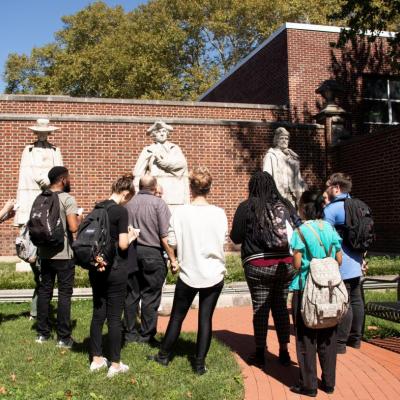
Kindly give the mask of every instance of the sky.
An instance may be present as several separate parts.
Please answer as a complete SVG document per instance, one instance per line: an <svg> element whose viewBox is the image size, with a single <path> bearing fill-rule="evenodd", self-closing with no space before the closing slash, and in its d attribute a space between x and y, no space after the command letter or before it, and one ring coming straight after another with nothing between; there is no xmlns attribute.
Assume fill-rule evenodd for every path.
<svg viewBox="0 0 400 400"><path fill-rule="evenodd" d="M30 54L32 47L40 47L46 44L54 41L54 33L62 28L63 24L61 20L61 16L74 14L91 3L95 2L95 0L0 0L0 16L1 14L0 26L0 93L4 93L5 83L3 79L4 67L6 61L9 53ZM121 5L126 11L130 11L140 4L148 2L146 0L102 0L110 6Z"/></svg>

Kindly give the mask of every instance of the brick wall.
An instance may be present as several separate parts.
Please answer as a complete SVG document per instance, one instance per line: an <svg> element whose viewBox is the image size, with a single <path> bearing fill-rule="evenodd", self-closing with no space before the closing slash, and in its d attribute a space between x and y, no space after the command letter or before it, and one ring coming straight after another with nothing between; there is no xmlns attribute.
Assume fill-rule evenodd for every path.
<svg viewBox="0 0 400 400"><path fill-rule="evenodd" d="M371 207L376 225L377 240L374 250L387 252L400 253L400 188L399 184L400 170L399 156L400 152L400 127L398 126L381 132L355 138L332 149L332 153L335 160L335 170L350 173L353 180L353 195L362 199Z"/></svg>
<svg viewBox="0 0 400 400"><path fill-rule="evenodd" d="M343 50L336 49L331 46L337 42L339 33L315 30L310 25L310 30L291 27L282 30L270 39L269 43L247 60L237 69L202 98L202 101L218 101L244 103L275 104L287 104L290 108L290 121L296 123L308 123L313 121L313 117L323 108L323 98L314 92L324 80L335 79L343 85L345 92L340 101L340 105L351 114L351 122L354 134L367 132L371 130L369 125L362 125L362 95L363 89L362 78L363 74L391 74L390 61L387 55L387 38L378 38L375 43L370 43L366 40L361 40L355 45L349 45Z"/></svg>
<svg viewBox="0 0 400 400"><path fill-rule="evenodd" d="M274 39L220 84L201 100L204 101L223 101L241 103L272 104L280 105L289 103L288 90L288 72L287 49L287 38L286 31L283 31Z"/></svg>
<svg viewBox="0 0 400 400"><path fill-rule="evenodd" d="M35 136L28 128L40 117L48 117L59 129L48 140L61 149L65 165L71 170L73 193L81 207L90 210L95 202L108 196L112 181L120 174L131 171L142 148L151 142L145 131L153 121L161 117L174 125L171 140L180 145L188 161L189 167L204 165L210 168L215 179L210 198L212 202L224 208L231 223L237 204L246 197L248 179L254 169L261 166L263 156L272 143L273 131L276 126L275 120L287 120L287 110L281 107L188 103L91 99L76 99L61 97L31 96L0 96L0 133L3 145L0 160L0 205L8 199L16 196L20 158L24 146L33 142ZM321 185L325 174L323 131L318 125L289 125L288 128L292 134L290 147L301 155L303 176L310 185ZM0 255L14 255L14 239L17 233L9 221L0 226Z"/></svg>

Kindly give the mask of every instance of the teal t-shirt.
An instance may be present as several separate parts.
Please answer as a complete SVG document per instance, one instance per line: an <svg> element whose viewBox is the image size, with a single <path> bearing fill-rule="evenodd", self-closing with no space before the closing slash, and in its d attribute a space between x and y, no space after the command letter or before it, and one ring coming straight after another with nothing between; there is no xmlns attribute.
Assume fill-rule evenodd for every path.
<svg viewBox="0 0 400 400"><path fill-rule="evenodd" d="M304 288L309 269L310 263L312 258L326 258L330 247L332 244L332 250L331 255L334 259L337 251L341 250L341 244L342 240L331 224L322 220L308 220L299 228L303 235L312 254L307 250L305 245L296 229L293 233L290 245L293 250L301 251L302 255L301 266L300 270L302 287L300 289L299 281L300 275L297 274L289 286L289 290L299 290ZM320 237L321 241L325 248L322 248L317 238L309 226L310 224Z"/></svg>

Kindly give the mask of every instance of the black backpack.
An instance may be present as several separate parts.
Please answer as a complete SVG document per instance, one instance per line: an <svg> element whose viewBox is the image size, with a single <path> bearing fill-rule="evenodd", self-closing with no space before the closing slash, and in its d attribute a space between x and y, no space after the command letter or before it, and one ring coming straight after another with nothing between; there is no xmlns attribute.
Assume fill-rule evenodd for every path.
<svg viewBox="0 0 400 400"><path fill-rule="evenodd" d="M28 227L30 239L35 246L40 247L58 247L64 245L65 232L60 215L60 205L58 193L47 189L37 196L33 203L28 223Z"/></svg>
<svg viewBox="0 0 400 400"><path fill-rule="evenodd" d="M116 204L106 202L97 203L91 213L87 215L80 225L76 239L72 245L76 264L85 269L96 269L96 264L101 260L106 266L112 266L116 252L116 244L112 239L110 233L110 224L107 210Z"/></svg>
<svg viewBox="0 0 400 400"><path fill-rule="evenodd" d="M371 246L375 240L374 222L372 216L371 210L368 205L359 199L355 198L344 198L345 223L343 227L338 227L338 231L347 245L354 250L361 252L367 251Z"/></svg>

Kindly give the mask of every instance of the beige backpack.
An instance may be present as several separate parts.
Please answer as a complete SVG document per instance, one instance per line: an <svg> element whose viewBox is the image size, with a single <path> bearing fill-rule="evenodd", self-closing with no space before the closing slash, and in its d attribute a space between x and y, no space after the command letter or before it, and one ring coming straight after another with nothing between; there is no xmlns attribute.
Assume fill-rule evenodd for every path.
<svg viewBox="0 0 400 400"><path fill-rule="evenodd" d="M330 247L329 251L327 252L318 234L312 226L308 225L302 225L309 227L316 237L320 245L324 250L326 257L321 259L315 258L312 254L308 245L299 227L298 232L308 251L312 258L310 265L310 270L306 280L305 286L302 298L301 311L304 323L307 327L315 329L321 329L336 326L346 313L348 309L348 293L339 271L339 266L336 260L331 257L332 245Z"/></svg>

